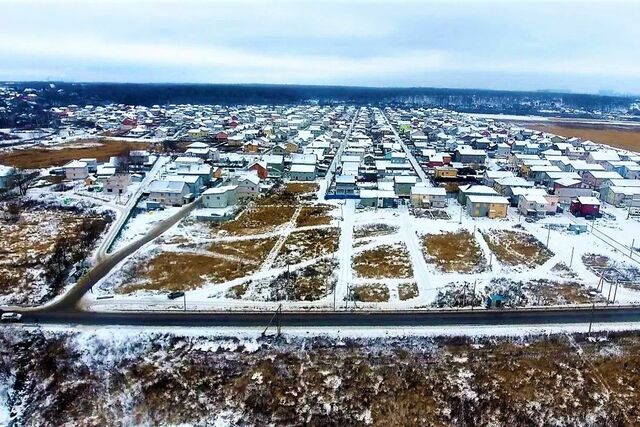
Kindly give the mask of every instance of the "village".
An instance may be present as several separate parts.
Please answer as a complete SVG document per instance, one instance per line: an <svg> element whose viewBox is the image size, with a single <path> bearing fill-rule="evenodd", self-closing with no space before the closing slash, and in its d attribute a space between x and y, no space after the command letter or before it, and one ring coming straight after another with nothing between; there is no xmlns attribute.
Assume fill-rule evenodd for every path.
<svg viewBox="0 0 640 427"><path fill-rule="evenodd" d="M54 236L67 230L64 222L58 229L44 219L60 206L83 208L81 216L110 215L109 225L64 272L67 276L55 293L41 290L49 279L33 259L48 259L56 244L22 248L17 241L0 262L0 305L39 304L62 295L94 265L122 251L131 252L81 299L82 307L89 310L273 310L284 305L287 309L316 310L483 308L632 303L640 301L640 154L575 138L567 138L492 119L439 109L311 105L277 107L182 105L139 107L118 105L53 108L63 127L41 131L35 140L5 128L0 159L0 188L3 193L1 232ZM31 262L30 285L20 284L15 255L23 251ZM137 247L140 240L157 230L159 236Z"/></svg>

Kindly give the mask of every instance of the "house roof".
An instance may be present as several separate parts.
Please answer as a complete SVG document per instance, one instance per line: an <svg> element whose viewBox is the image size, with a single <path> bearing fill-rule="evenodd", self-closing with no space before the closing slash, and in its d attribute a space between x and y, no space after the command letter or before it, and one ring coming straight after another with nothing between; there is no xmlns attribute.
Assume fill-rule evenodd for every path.
<svg viewBox="0 0 640 427"><path fill-rule="evenodd" d="M78 160L74 160L69 162L63 166L63 169L72 168L83 168L88 166L86 162L83 162Z"/></svg>
<svg viewBox="0 0 640 427"><path fill-rule="evenodd" d="M292 172L311 173L315 172L316 167L315 164L294 164L293 166L292 164L290 171Z"/></svg>
<svg viewBox="0 0 640 427"><path fill-rule="evenodd" d="M184 192L187 185L185 182L174 181L160 180L155 180L150 184L149 188L149 192L174 193L178 194Z"/></svg>
<svg viewBox="0 0 640 427"><path fill-rule="evenodd" d="M505 197L501 196L475 195L469 195L467 199L472 203L479 203L502 204L510 204L509 200Z"/></svg>
<svg viewBox="0 0 640 427"><path fill-rule="evenodd" d="M223 194L230 191L234 191L237 189L237 185L224 185L226 186L222 186L206 189L203 193L203 195L208 195Z"/></svg>
<svg viewBox="0 0 640 427"><path fill-rule="evenodd" d="M417 184L419 185L414 185L411 189L411 194L422 195L429 195L446 196L446 189L443 187L430 187L423 185Z"/></svg>
<svg viewBox="0 0 640 427"><path fill-rule="evenodd" d="M580 204L585 205L595 205L599 206L601 204L599 200L597 198L588 196L581 196L577 198Z"/></svg>

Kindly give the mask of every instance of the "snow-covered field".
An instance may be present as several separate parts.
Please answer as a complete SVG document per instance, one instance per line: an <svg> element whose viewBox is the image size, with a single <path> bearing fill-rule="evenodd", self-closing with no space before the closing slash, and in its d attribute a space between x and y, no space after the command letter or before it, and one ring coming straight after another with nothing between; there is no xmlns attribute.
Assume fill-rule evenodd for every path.
<svg viewBox="0 0 640 427"><path fill-rule="evenodd" d="M613 301L620 303L640 303L640 286L621 282L615 291L615 282L608 280L601 283L600 272L583 264L583 257L594 254L607 257L613 265L631 273L639 267L640 253L630 249L633 237L639 236L634 246L640 247L640 221L627 217L627 211L609 206L604 208L604 217L592 222L565 213L529 223L511 207L507 219L470 218L454 200L450 200L446 212L450 219L433 219L415 216L404 206L394 209L356 209L353 202L336 202L331 224L299 228L292 220L263 233L252 235L213 234L208 224L189 219L175 226L158 240L147 245L116 268L114 274L103 281L96 292L87 295L83 301L90 310L118 310L183 308L183 300L171 301L165 298L170 289L152 289L123 294L116 291L130 276L131 268L164 251L191 251L222 243L236 246L248 241L258 242L262 239L278 239L266 257L253 260L237 259L229 255L218 255L246 270L248 274L239 273L226 280L205 281L186 290L187 309L243 310L247 309L272 310L282 303L286 308L320 310L338 308L405 309L450 305L452 296L466 294L454 306L484 305L484 299L494 291L516 296L515 305L554 305ZM466 229L480 249L486 267L471 273L451 271L443 272L436 264L425 259L422 242L426 234L454 233ZM525 236L549 254L537 265L534 261L531 265L504 263L490 248L486 240L500 231L506 231ZM357 274L353 265L359 256L386 247L402 247L408 256L407 267L411 273L389 278L388 264L373 265L365 277ZM281 260L291 257L291 236L303 230L328 230L339 226L339 237L334 252L322 252L302 246L292 259L301 260L289 265ZM301 284L296 280L315 274L325 276L327 272L308 269L323 260L333 260L335 267L323 288L327 292L319 298L305 299L292 298L286 287L307 286L308 280ZM358 287L382 289L381 298L357 301ZM577 235L567 229L572 223L588 223L590 232ZM354 238L354 231L370 226L371 236ZM415 283L417 295L412 292L406 298L405 290ZM376 227L387 228L385 233L374 232ZM228 263L220 268L230 268Z"/></svg>
<svg viewBox="0 0 640 427"><path fill-rule="evenodd" d="M404 329L335 332L286 331L282 337L261 337L258 330L190 329L182 333L168 328L111 328L17 327L0 327L0 424L24 426L49 425L330 425L413 425L417 420L423 425L637 425L640 421L638 409L638 348L640 341L637 332L600 332L588 337L582 328L569 335L532 330L525 328L512 334L493 334L491 328L464 336L452 328L439 328L427 334Z"/></svg>

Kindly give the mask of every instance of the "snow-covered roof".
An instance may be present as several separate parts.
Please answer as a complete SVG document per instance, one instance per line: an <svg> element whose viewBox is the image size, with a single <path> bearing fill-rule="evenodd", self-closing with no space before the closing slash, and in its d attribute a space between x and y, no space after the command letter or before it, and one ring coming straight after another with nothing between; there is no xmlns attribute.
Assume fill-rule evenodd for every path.
<svg viewBox="0 0 640 427"><path fill-rule="evenodd" d="M598 205L598 207L601 203L597 198L589 196L581 196L577 198L579 202L580 203L586 205Z"/></svg>
<svg viewBox="0 0 640 427"><path fill-rule="evenodd" d="M74 160L69 162L63 166L63 169L72 168L83 168L88 166L86 162L83 162L78 160Z"/></svg>
<svg viewBox="0 0 640 427"><path fill-rule="evenodd" d="M468 201L472 203L480 203L501 204L510 204L509 200L506 197L500 196L474 195L468 196Z"/></svg>
<svg viewBox="0 0 640 427"><path fill-rule="evenodd" d="M149 192L151 193L155 192L166 193L182 193L184 189L187 184L183 182L173 181L160 180L156 180L151 183L149 187Z"/></svg>
<svg viewBox="0 0 640 427"><path fill-rule="evenodd" d="M226 186L222 186L206 189L203 193L203 195L209 195L222 194L230 191L234 191L238 188L237 187L236 185L224 185Z"/></svg>
<svg viewBox="0 0 640 427"><path fill-rule="evenodd" d="M430 187L423 185L414 185L411 189L411 194L422 195L429 195L446 196L446 189L443 187Z"/></svg>
<svg viewBox="0 0 640 427"><path fill-rule="evenodd" d="M292 164L290 171L293 173L297 172L306 173L311 173L315 172L316 167L315 164L294 164L293 166Z"/></svg>

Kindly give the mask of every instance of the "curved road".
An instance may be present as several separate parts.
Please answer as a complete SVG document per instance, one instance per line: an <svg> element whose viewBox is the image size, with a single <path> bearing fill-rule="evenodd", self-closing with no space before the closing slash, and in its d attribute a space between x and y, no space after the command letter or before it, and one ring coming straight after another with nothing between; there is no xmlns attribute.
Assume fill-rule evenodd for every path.
<svg viewBox="0 0 640 427"><path fill-rule="evenodd" d="M58 298L40 307L28 309L31 312L37 313L58 312L70 313L75 311L80 300L89 290L112 270L116 265L135 252L143 246L161 235L192 211L200 201L200 197L193 202L184 206L172 216L159 223L153 228L143 237L122 248L114 253L105 256L84 276L70 289L64 294Z"/></svg>

